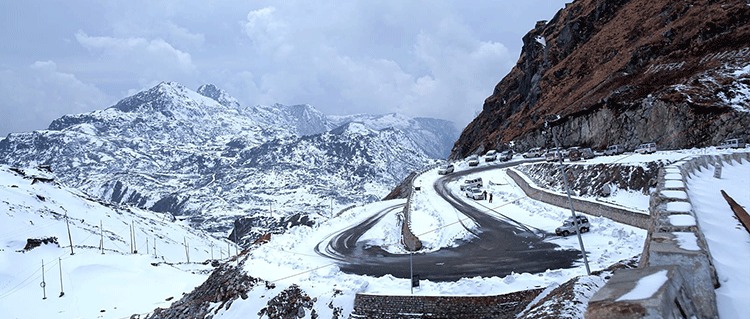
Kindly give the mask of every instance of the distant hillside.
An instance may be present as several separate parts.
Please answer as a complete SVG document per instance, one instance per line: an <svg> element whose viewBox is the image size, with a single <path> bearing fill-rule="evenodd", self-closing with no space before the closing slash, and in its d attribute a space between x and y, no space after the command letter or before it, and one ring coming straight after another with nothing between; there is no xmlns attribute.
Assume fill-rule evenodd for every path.
<svg viewBox="0 0 750 319"><path fill-rule="evenodd" d="M552 114L561 115L559 136L564 146L581 145L602 148L609 144L622 144L631 149L641 142L657 141L660 148L670 149L712 145L728 137L750 137L750 5L744 0L716 1L637 0L577 0L563 8L549 22L541 21L523 38L524 47L516 65L497 85L492 95L485 100L482 112L465 128L453 148L451 157L455 158L497 147L513 141L520 151L535 146L552 146L550 135L543 132L545 119Z"/></svg>
<svg viewBox="0 0 750 319"><path fill-rule="evenodd" d="M241 106L234 98L213 85L204 85L195 92L176 83L165 82L119 101L112 107L88 113L67 115L52 122L47 130L11 134L0 140L0 164L32 168L39 164L48 165L62 182L106 202L129 205L189 218L192 225L225 236L236 218L260 215L280 218L298 213L329 216L332 210L379 200L410 173L445 157L458 132L451 122L441 120L413 119L396 114L378 115L326 116L309 105Z"/></svg>

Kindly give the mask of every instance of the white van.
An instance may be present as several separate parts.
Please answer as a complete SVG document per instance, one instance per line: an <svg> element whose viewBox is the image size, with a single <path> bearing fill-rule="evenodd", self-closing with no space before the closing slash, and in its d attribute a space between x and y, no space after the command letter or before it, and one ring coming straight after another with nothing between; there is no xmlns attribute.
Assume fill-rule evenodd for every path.
<svg viewBox="0 0 750 319"><path fill-rule="evenodd" d="M470 188L474 188L483 187L483 183L482 178L477 178L473 179L469 179L465 180L463 184L460 185L460 190L465 190Z"/></svg>
<svg viewBox="0 0 750 319"><path fill-rule="evenodd" d="M646 143L639 145L635 150L636 153L643 154L649 154L653 153L657 151L657 148L655 143Z"/></svg>
<svg viewBox="0 0 750 319"><path fill-rule="evenodd" d="M604 155L616 155L624 153L625 150L624 147L618 144L614 144L616 145L609 145L605 151L604 150Z"/></svg>
<svg viewBox="0 0 750 319"><path fill-rule="evenodd" d="M742 139L736 138L732 138L734 139L729 139L725 140L722 144L717 147L718 148L722 149L727 148L744 148L746 147L746 143Z"/></svg>

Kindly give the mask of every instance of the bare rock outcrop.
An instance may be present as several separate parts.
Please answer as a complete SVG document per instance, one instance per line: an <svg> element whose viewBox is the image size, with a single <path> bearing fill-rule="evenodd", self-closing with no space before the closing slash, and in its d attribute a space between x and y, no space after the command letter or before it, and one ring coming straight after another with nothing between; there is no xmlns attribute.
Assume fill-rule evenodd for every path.
<svg viewBox="0 0 750 319"><path fill-rule="evenodd" d="M451 158L458 158L512 141L521 150L534 146L552 146L549 132L544 130L545 118L552 113L561 116L557 132L563 146L579 145L602 148L609 144L622 144L631 149L641 142L655 141L664 149L712 145L728 137L750 137L750 23L750 7L745 0L718 1L700 0L577 0L563 8L548 22L541 21L523 39L524 46L516 66L497 84L492 95L485 100L482 112L465 129L453 148Z"/></svg>

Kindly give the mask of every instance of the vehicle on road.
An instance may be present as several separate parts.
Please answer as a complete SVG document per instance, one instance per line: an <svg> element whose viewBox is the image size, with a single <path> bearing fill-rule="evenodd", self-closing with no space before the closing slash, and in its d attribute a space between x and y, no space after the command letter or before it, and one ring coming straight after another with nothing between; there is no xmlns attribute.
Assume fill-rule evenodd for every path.
<svg viewBox="0 0 750 319"><path fill-rule="evenodd" d="M549 162L558 161L556 160L563 159L564 161L565 156L562 151L557 148L552 148L547 150L547 151L544 155L546 161Z"/></svg>
<svg viewBox="0 0 750 319"><path fill-rule="evenodd" d="M563 225L555 229L556 235L561 236L567 236L576 233L578 228L577 226L580 225L581 233L585 233L589 231L591 226L586 216L581 215L577 215L575 219L578 225L574 224L573 219L574 218L570 218L564 221Z"/></svg>
<svg viewBox="0 0 750 319"><path fill-rule="evenodd" d="M465 190L469 188L482 187L483 187L483 182L481 176L480 178L468 179L463 182L464 183L460 185L460 190Z"/></svg>
<svg viewBox="0 0 750 319"><path fill-rule="evenodd" d="M543 148L537 147L529 149L527 152L526 151L523 155L524 158L530 158L541 157L544 153L542 149Z"/></svg>
<svg viewBox="0 0 750 319"><path fill-rule="evenodd" d="M645 143L640 145L635 149L635 153L644 154L649 154L653 153L657 151L657 147L655 143L651 142L653 143Z"/></svg>
<svg viewBox="0 0 750 319"><path fill-rule="evenodd" d="M594 152L591 148L582 148L581 150L580 148L581 157L584 159L591 159L595 157L596 155Z"/></svg>
<svg viewBox="0 0 750 319"><path fill-rule="evenodd" d="M727 139L720 144L720 145L716 147L720 149L731 148L744 148L746 147L746 143L741 139L737 138L733 138L731 139Z"/></svg>
<svg viewBox="0 0 750 319"><path fill-rule="evenodd" d="M453 164L448 164L441 166L438 170L438 174L441 175L446 175L454 172L454 168L455 169Z"/></svg>
<svg viewBox="0 0 750 319"><path fill-rule="evenodd" d="M466 197L471 198L475 200L484 200L485 198L484 191L480 188L476 187L472 187L465 190L465 193Z"/></svg>
<svg viewBox="0 0 750 319"><path fill-rule="evenodd" d="M484 158L485 162L489 162L494 161L497 159L497 151L495 150L489 150L484 156Z"/></svg>
<svg viewBox="0 0 750 319"><path fill-rule="evenodd" d="M568 149L567 156L570 161L576 161L581 160L582 155L580 151L579 147L572 147Z"/></svg>
<svg viewBox="0 0 750 319"><path fill-rule="evenodd" d="M513 153L511 150L507 150L500 153L499 152L498 159L501 161L508 161L512 159L513 157Z"/></svg>
<svg viewBox="0 0 750 319"><path fill-rule="evenodd" d="M616 145L609 145L605 151L604 150L604 155L608 155L608 156L621 154L624 153L625 150L623 146L618 144L614 144Z"/></svg>
<svg viewBox="0 0 750 319"><path fill-rule="evenodd" d="M467 160L469 166L478 166L479 164L479 160L478 155L472 155L468 157Z"/></svg>

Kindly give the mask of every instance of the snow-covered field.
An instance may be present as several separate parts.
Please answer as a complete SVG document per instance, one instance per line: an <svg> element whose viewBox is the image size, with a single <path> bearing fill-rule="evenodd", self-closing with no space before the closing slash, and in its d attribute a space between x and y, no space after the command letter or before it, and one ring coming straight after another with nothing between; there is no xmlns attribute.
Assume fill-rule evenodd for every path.
<svg viewBox="0 0 750 319"><path fill-rule="evenodd" d="M183 292L189 291L206 279L211 266L198 264L212 258L226 258L228 248L234 255L237 248L187 226L183 221L171 221L168 215L129 208L119 209L101 205L65 188L46 183L32 183L32 179L27 179L0 166L0 318L119 318L150 311L157 307L167 307L171 302L171 298L180 298ZM23 250L28 238L42 238L56 237L58 244L45 244L27 251ZM131 224L135 231L135 248L131 246ZM70 239L64 217L67 212L70 224ZM42 172L28 170L27 175L42 175ZM104 252L99 248L103 238ZM71 256L70 240L74 242ZM40 286L44 280L46 291ZM185 243L189 246L186 254ZM191 263L186 263L188 255Z"/></svg>
<svg viewBox="0 0 750 319"><path fill-rule="evenodd" d="M212 243L216 258L226 255L226 242L206 238L189 230L178 222L161 221L162 215L139 211L131 216L85 200L67 191L45 184L15 187L30 181L0 169L0 260L0 313L9 318L88 317L119 318L169 305L168 297L178 298L207 277L197 270L208 270L208 266L196 265L172 267L167 265L151 266L151 262L160 260L142 252L146 234L159 234L158 249L167 261L185 261L184 239L190 243L191 260L207 260ZM272 282L276 287L259 286L248 292L248 299L235 299L230 308L219 309L215 318L238 318L255 317L268 301L294 283L317 301L314 306L319 318L332 318L335 307L340 307L345 318L351 312L355 293L386 294L410 294L410 281L388 275L381 277L352 275L341 272L334 261L314 253L318 243L388 208L404 204L406 200L393 200L358 206L313 227L297 227L250 251L244 267L248 275ZM719 188L727 189L740 204L749 204L750 162L726 167L722 180L713 179L710 172L690 179L690 192L700 224L705 230L722 285L717 291L722 318L740 318L735 314L746 314L750 308L736 297L746 290L750 268L734 261L750 258L750 236L728 215L732 213L717 193ZM484 179L486 190L493 195L493 202L468 200L472 205L501 220L513 220L526 227L552 232L570 214L569 210L530 200L507 174L505 169L495 169L476 174ZM425 245L424 253L457 244L455 240L472 236L460 223L472 228L470 220L440 198L430 186L440 177L431 169L416 179L422 188L412 203L412 228ZM569 269L550 269L542 273L514 273L504 277L466 278L453 282L432 282L423 280L413 293L421 295L493 295L541 287L553 287L586 273L583 263ZM603 269L617 262L641 254L646 231L600 217L588 216L592 224L591 231L582 235L592 271ZM393 253L405 253L400 246L399 209L393 209L360 239L370 245L378 245ZM626 155L597 158L586 163L606 162L675 161L698 155L728 152L712 149L660 152L650 155ZM637 210L647 211L648 196L638 193L616 191L607 201ZM47 245L25 253L15 252L23 248L25 237L57 235L62 248ZM51 211L63 213L61 206L70 213L76 254L71 256L68 249L64 220ZM138 235L139 255L130 255L128 233L132 217L142 230ZM562 237L551 236L546 239L565 248L579 249L576 236ZM99 252L98 222L101 218L109 235L105 239L105 255ZM44 258L48 300L42 300L41 268ZM59 297L58 258L61 258L65 296ZM458 181L447 184L450 191L460 193ZM90 249L80 249L77 245L88 245ZM456 169L466 169L459 162Z"/></svg>
<svg viewBox="0 0 750 319"><path fill-rule="evenodd" d="M742 165L734 162L730 165L724 165L722 170L721 179L713 178L714 169L704 169L691 177L688 181L688 192L699 224L704 234L712 256L721 287L716 289L717 301L720 318L747 318L750 313L750 304L746 300L747 293L750 286L750 235L746 229L741 225L722 196L719 190L723 190L745 209L750 211L750 162L742 161Z"/></svg>

